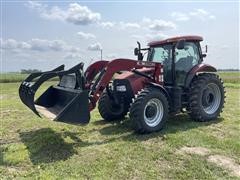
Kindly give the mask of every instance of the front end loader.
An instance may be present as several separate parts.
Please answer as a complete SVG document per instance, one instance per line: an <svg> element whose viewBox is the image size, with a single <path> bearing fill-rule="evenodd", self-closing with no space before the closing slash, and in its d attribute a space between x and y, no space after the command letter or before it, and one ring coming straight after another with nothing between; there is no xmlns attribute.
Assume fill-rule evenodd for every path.
<svg viewBox="0 0 240 180"><path fill-rule="evenodd" d="M77 65L68 70L64 70L64 64L50 71L30 74L21 84L19 90L19 94L21 101L37 115L41 117L41 115L53 120L73 124L87 124L90 119L90 111L94 109L99 98L106 88L108 89L109 83L116 72L136 70L144 67L148 67L155 72L160 72L161 65L158 63L147 63L126 59L117 59L112 61L99 61L89 66L85 72L83 72L83 62ZM41 95L37 98L34 97L39 87L46 81L56 77L59 77L59 84L51 86ZM156 81L150 75L146 75L152 81Z"/></svg>
<svg viewBox="0 0 240 180"><path fill-rule="evenodd" d="M89 123L90 117L90 112L96 107L98 101L98 109L100 114L105 121L114 121L123 119L128 112L133 125L134 130L140 133L147 133L161 130L168 118L168 114L188 113L193 120L200 121L207 121L215 119L219 116L222 111L225 100L225 93L223 83L216 73L216 69L210 65L203 63L203 58L207 57L202 51L200 43L204 39L199 36L182 36L170 38L165 40L150 42L148 48L142 48L138 41L138 47L133 50L138 60L126 59L115 59L111 61L98 61L92 64L83 72L83 62L67 70L64 70L64 64L50 71L30 74L21 84L19 90L20 100L38 116L43 115L52 120L72 124L85 124ZM60 78L58 84L50 86L45 92L37 98L35 96L38 89L44 82L56 77ZM145 61L143 60L144 56L142 51L147 51L147 57Z"/></svg>

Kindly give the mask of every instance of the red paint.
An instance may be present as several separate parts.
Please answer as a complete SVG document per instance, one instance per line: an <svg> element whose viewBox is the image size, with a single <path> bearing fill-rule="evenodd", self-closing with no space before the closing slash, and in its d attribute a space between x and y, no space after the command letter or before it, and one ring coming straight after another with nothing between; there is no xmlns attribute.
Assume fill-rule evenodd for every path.
<svg viewBox="0 0 240 180"><path fill-rule="evenodd" d="M85 72L85 75L87 82L92 82L92 81L96 74L100 72L103 68L105 68L108 63L108 61L102 60L100 61L98 61L94 63L89 66L88 67Z"/></svg>
<svg viewBox="0 0 240 180"><path fill-rule="evenodd" d="M159 83L159 76L161 71L162 65L159 63L147 62L139 61L128 59L116 59L106 63L103 63L103 67L105 68L105 72L101 79L96 87L96 89L91 97L90 110L94 109L95 106L97 101L113 76L116 72L123 71L130 71L134 69L136 69L140 71L145 71L140 69L144 68L150 70L151 68L155 75L154 78L154 82ZM144 79L147 79L142 77L140 78L138 77L135 81L135 85L133 85L133 87L135 86L135 90L143 87L146 80ZM90 72L93 66L88 69L86 69ZM95 64L94 67L96 66L97 70L102 68L98 68ZM147 81L151 81L148 78ZM155 77L158 76L157 78Z"/></svg>
<svg viewBox="0 0 240 180"><path fill-rule="evenodd" d="M128 79L129 83L130 82L132 83L130 84L134 94L135 94L144 87L146 83L150 81L149 79L138 75L132 72L125 72L121 74L116 76L115 79ZM143 69L140 69L137 71L148 74L154 73L154 68L141 68Z"/></svg>
<svg viewBox="0 0 240 180"><path fill-rule="evenodd" d="M217 72L216 68L208 64L202 64L204 63L200 64L199 64L193 67L189 73L190 74L194 74L194 75L198 72Z"/></svg>
<svg viewBox="0 0 240 180"><path fill-rule="evenodd" d="M179 40L194 41L201 41L204 39L200 36L176 36L178 37L174 37L159 41L154 41L147 44L150 46L154 46L161 45L169 43L178 42Z"/></svg>

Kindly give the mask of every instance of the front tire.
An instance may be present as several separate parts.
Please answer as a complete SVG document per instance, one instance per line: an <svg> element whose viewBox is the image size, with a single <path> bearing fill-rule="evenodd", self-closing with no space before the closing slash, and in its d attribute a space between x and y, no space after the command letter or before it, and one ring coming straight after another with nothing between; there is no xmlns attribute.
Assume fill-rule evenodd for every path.
<svg viewBox="0 0 240 180"><path fill-rule="evenodd" d="M190 95L189 100L190 114L191 118L197 121L207 121L215 119L219 116L224 106L225 93L223 83L221 79L220 79L218 75L209 73L202 73L195 77L190 87Z"/></svg>
<svg viewBox="0 0 240 180"><path fill-rule="evenodd" d="M154 88L149 87L142 90L133 103L130 109L130 114L129 114L132 121L134 130L139 133L148 133L158 131L162 129L168 117L168 111L169 107L168 105L168 101L164 93L161 92L161 90Z"/></svg>
<svg viewBox="0 0 240 180"><path fill-rule="evenodd" d="M108 95L109 94L105 91L104 91L99 100L98 104L98 108L99 112L103 119L110 122L111 121L123 119L126 114L127 114L129 107L129 105L127 104L115 104Z"/></svg>

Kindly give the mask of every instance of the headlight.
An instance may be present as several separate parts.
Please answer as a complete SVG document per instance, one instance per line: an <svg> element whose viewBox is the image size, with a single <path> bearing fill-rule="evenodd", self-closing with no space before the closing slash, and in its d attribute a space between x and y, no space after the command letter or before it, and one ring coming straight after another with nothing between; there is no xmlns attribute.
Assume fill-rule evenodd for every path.
<svg viewBox="0 0 240 180"><path fill-rule="evenodd" d="M125 92L126 90L126 86L124 85L120 85L122 86L116 86L116 91Z"/></svg>

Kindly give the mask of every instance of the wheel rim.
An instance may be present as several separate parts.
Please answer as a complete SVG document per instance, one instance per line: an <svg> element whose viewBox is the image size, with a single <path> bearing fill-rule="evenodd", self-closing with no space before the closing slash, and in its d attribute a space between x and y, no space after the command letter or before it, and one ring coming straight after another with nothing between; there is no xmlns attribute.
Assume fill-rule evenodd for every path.
<svg viewBox="0 0 240 180"><path fill-rule="evenodd" d="M147 125L151 127L154 127L158 125L161 121L163 117L163 111L164 111L162 102L158 99L156 98L154 98L149 101L148 102L145 107L144 110L144 120Z"/></svg>
<svg viewBox="0 0 240 180"><path fill-rule="evenodd" d="M220 89L217 84L213 83L209 83L211 84L208 84L206 89L203 91L202 102L203 110L208 114L214 114L218 109L220 105L221 101L221 94Z"/></svg>

